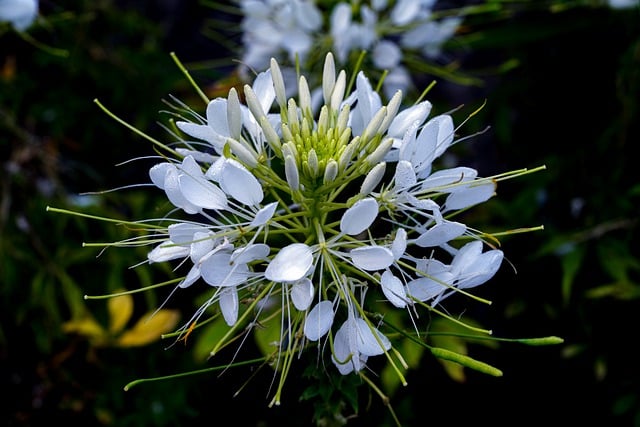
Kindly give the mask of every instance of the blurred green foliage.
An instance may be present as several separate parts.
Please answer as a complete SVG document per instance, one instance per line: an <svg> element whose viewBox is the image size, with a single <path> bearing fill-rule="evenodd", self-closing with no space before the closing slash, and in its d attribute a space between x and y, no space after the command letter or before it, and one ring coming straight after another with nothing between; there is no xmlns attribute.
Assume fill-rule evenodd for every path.
<svg viewBox="0 0 640 427"><path fill-rule="evenodd" d="M331 413L338 406L355 415L349 425L389 425L390 419L376 396L357 396L348 378L312 378L308 372L295 372L301 380L291 385L280 408L267 408L268 370L251 368L144 384L124 393L123 386L135 378L160 376L206 366L204 341L195 339L172 346L161 341L138 347L96 346L82 334L65 333L63 325L91 316L106 329L113 319L105 300L85 300L83 296L140 288L166 280L171 272L154 267L130 269L146 256L145 250L82 248L82 242L109 242L121 240L127 229L84 218L46 213L48 205L124 220L149 217L163 201L159 193L136 187L94 196L78 194L146 182L148 166L143 160L118 166L123 161L152 154L150 145L104 115L92 102L97 97L127 122L162 140L167 133L155 123L169 93L187 101L196 97L168 54L174 50L212 94L226 87L230 63L218 67L215 59L240 57L201 35L212 25L205 19L227 20L208 5L194 2L171 7L152 2L80 1L70 7L42 1L40 16L26 37L0 26L0 259L0 280L3 295L0 317L0 369L6 399L0 411L0 424L11 426L48 425L52 419L89 425L156 426L211 423L230 416L238 425L310 425L314 411L308 399L319 396ZM486 83L472 88L441 80L430 94L434 107L442 112L461 105L487 105L462 129L468 134L491 127L459 152L462 160L485 175L546 164L546 171L499 185L497 197L474 214L473 223L501 229L544 225L544 231L503 239L503 248L516 272L506 268L480 291L494 303L490 307L470 307L468 313L492 328L497 337L560 335L566 344L557 348L536 348L507 344L473 343L464 351L505 371L498 379L450 365L444 369L431 355L410 355L409 386L390 389L396 413L411 426L432 422L507 422L514 412L531 423L551 420L576 424L602 419L609 425L640 425L640 372L631 348L640 309L640 249L638 231L640 179L631 150L639 139L640 61L640 9L615 10L572 2L573 7L531 7L531 2L516 2L512 12L469 19L459 37L449 44L462 70L471 70ZM121 321L128 329L163 302L169 291L134 293L130 317ZM192 312L191 300L171 300L166 308ZM341 397L327 392L329 380L341 381ZM259 354L260 341L246 345L248 354ZM512 64L500 74L494 71L503 64Z"/></svg>

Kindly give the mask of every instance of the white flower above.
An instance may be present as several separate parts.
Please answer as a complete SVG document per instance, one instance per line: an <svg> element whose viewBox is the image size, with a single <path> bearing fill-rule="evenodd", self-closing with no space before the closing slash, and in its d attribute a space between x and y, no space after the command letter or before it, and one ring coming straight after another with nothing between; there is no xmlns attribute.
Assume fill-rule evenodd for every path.
<svg viewBox="0 0 640 427"><path fill-rule="evenodd" d="M336 61L344 67L351 63L363 50L371 53L371 70L388 73L383 82L383 93L389 98L398 90L407 91L414 88L414 77L425 74L424 67L416 64L429 64L437 69L442 63L443 47L455 34L463 21L464 9L436 10L436 0L385 0L324 2L317 0L240 0L243 60L240 71L246 78L248 71L267 68L271 58L276 58L283 68L282 73L289 84L288 94L296 93L296 64L300 64L304 72L314 69L314 64L325 52L330 51L336 55Z"/></svg>

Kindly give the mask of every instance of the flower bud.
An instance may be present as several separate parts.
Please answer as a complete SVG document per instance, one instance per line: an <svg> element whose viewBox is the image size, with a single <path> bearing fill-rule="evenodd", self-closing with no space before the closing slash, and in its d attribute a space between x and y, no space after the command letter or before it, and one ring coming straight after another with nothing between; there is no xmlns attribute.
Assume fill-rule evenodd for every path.
<svg viewBox="0 0 640 427"><path fill-rule="evenodd" d="M362 183L360 191L360 195L364 196L368 196L375 188L379 184L383 177L386 169L386 162L381 162L374 166L369 172Z"/></svg>
<svg viewBox="0 0 640 427"><path fill-rule="evenodd" d="M297 166L294 157L290 155L286 155L285 160L285 173L286 179L291 189L295 191L299 190L299 174Z"/></svg>

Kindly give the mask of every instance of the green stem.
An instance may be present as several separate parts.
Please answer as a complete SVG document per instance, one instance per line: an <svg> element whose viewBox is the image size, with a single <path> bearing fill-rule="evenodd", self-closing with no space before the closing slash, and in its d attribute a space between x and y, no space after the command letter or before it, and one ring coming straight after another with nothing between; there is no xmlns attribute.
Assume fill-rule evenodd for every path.
<svg viewBox="0 0 640 427"><path fill-rule="evenodd" d="M199 87L191 76L189 72L186 68L178 58L175 52L171 52L170 55L180 70L182 72L204 102L204 103L208 105L209 101L208 97L206 95Z"/></svg>
<svg viewBox="0 0 640 427"><path fill-rule="evenodd" d="M199 374L218 371L223 370L228 368L228 366L217 366L214 367L197 370L175 374L170 375L151 378L138 379L130 382L126 385L125 384L124 390L127 391L133 387L140 384L150 382L160 381L184 377ZM234 367L245 366L255 364L264 361L264 358L257 359L249 360L246 361L233 363L231 366Z"/></svg>

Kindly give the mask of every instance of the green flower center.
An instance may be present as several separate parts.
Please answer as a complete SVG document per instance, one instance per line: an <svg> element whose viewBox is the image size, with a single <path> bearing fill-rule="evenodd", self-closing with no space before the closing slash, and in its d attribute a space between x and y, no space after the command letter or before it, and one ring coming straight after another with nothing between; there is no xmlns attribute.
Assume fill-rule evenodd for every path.
<svg viewBox="0 0 640 427"><path fill-rule="evenodd" d="M338 171L338 165L347 145L351 138L351 130L346 124L346 120L342 120L338 112L329 108L325 105L321 108L320 118L316 127L311 111L304 112L300 118L296 115L288 114L287 120L283 125L284 143L293 154L299 174L301 184L308 190L314 191L324 184L333 181ZM290 110L295 107L295 102L290 99ZM343 113L348 113L347 108Z"/></svg>

